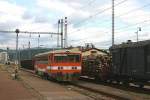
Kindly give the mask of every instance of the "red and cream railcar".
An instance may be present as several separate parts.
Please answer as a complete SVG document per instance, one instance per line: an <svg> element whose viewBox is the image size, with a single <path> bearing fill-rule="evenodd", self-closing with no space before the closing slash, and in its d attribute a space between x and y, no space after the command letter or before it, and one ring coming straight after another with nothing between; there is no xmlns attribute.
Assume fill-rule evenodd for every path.
<svg viewBox="0 0 150 100"><path fill-rule="evenodd" d="M41 75L46 76L50 78L57 79L55 80L62 81L71 81L76 80L80 77L81 69L81 64L82 60L81 56L81 52L75 52L68 50L55 50L53 51L42 53L35 55L34 60L35 60L34 69L35 67L35 72Z"/></svg>

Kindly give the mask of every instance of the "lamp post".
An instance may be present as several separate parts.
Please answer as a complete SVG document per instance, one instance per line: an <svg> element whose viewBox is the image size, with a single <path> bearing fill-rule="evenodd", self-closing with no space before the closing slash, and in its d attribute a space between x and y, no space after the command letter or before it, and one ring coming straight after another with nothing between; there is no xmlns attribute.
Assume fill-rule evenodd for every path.
<svg viewBox="0 0 150 100"><path fill-rule="evenodd" d="M141 32L141 27L138 27L137 31L135 32L137 36L137 43L139 40L139 35L138 34L140 30Z"/></svg>

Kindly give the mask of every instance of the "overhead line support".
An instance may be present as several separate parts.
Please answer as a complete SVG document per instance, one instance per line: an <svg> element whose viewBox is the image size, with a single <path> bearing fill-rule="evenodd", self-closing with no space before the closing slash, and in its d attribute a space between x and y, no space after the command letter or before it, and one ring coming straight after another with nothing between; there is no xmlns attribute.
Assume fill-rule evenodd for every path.
<svg viewBox="0 0 150 100"><path fill-rule="evenodd" d="M112 0L112 47L114 44L114 30L115 32L114 26L115 22L114 21L114 14L115 16L114 11L114 0Z"/></svg>

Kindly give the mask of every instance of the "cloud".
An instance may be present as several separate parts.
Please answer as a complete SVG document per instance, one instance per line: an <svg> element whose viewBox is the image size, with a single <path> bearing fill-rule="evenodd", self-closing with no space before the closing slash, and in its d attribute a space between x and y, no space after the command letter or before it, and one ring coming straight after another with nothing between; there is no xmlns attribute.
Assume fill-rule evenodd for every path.
<svg viewBox="0 0 150 100"><path fill-rule="evenodd" d="M34 22L37 23L46 23L50 22L49 18L46 16L41 15L37 15L36 17L35 15Z"/></svg>
<svg viewBox="0 0 150 100"><path fill-rule="evenodd" d="M98 42L100 46L100 42L102 42L110 40L111 33L106 31L108 29L103 28L93 27L88 27L90 28L82 29L81 27L81 31L74 31L74 33L69 33L69 38L70 36L69 41L70 45L76 45L76 46L80 44L84 45L86 43L94 43L98 46L96 43Z"/></svg>
<svg viewBox="0 0 150 100"><path fill-rule="evenodd" d="M39 12L37 14L36 10L31 11L27 10L28 9L19 5L14 4L16 3L11 3L7 1L0 1L0 19L0 30L14 31L17 27L18 28L22 31L47 31L49 32L54 31L55 33L55 29L52 24L49 23L47 18L46 15L43 14ZM3 42L5 39L5 44L2 45L6 47L7 45L13 48L15 48L15 42L16 34L8 33L0 33L0 34L4 34L0 37L0 42ZM24 43L28 43L29 37L29 35L23 34L19 34L19 43L20 45ZM42 35L45 36L46 38L46 35ZM44 40L43 38L42 42ZM35 36L36 38L36 35Z"/></svg>
<svg viewBox="0 0 150 100"><path fill-rule="evenodd" d="M95 15L97 13L102 11L107 8L111 7L111 1L103 0L96 0L92 2L94 0L88 0L90 1L84 0L35 0L35 2L31 2L30 0L24 1L23 2L15 0L8 1L10 0L0 0L0 30L14 30L17 28L24 31L42 31L57 32L57 24L58 19L63 18L66 16L68 17L68 37L69 45L83 45L87 42L93 42L97 47L108 48L111 44L111 9L99 14ZM120 5L115 7L115 43L120 43L130 39L134 41L136 40L136 36L135 32L139 26L138 25L132 26L136 23L141 22L149 19L150 14L149 10L141 9L132 13L128 14L124 14L130 11L131 10L138 8L147 3L148 2L140 2L136 0L128 0ZM56 36L51 37L51 35L41 35L40 42L42 45L46 45L50 47L56 45ZM6 39L8 40L6 44L7 45L13 44L15 48L15 34L3 34L5 35L0 37L0 42ZM144 26L150 23L147 22L139 24L142 29L141 35L139 35L141 40L148 39L149 33L148 35L149 27L145 28ZM22 44L28 44L29 39L29 35L23 34L19 34L20 40L20 48ZM32 35L31 42L32 46L37 46L37 41L38 35ZM127 26L131 25L131 26L125 29L117 29L121 27ZM12 37L13 43L6 38ZM118 17L121 13L126 15ZM116 4L122 1L115 1L115 5ZM91 18L86 21L85 20L91 16Z"/></svg>
<svg viewBox="0 0 150 100"><path fill-rule="evenodd" d="M1 4L0 9L0 13L8 14L18 16L23 14L25 10L26 9L20 6L18 6L14 4L12 4L7 1L0 1L0 6Z"/></svg>
<svg viewBox="0 0 150 100"><path fill-rule="evenodd" d="M10 30L14 28L15 28L21 24L22 20L22 16L26 9L20 6L13 4L12 4L7 1L0 1L0 6L1 4L0 9L0 16L1 14L0 19L0 23L1 29L6 30L10 29Z"/></svg>
<svg viewBox="0 0 150 100"><path fill-rule="evenodd" d="M66 3L62 1L56 0L43 0L45 1L41 0L37 0L38 5L41 7L48 8L50 10L62 13L66 15L69 15L73 13L74 11L75 13L75 9L71 8L73 7L68 7L70 6Z"/></svg>
<svg viewBox="0 0 150 100"><path fill-rule="evenodd" d="M67 16L69 20L69 23L72 23L79 22L84 19L90 15L90 12L88 10L86 11L83 9L79 9L82 8L83 5L82 5L81 1L67 1L69 0L65 1L55 0L56 1L51 0L47 0L41 1L43 0L37 0L37 5L42 8L48 10L50 14L55 16L52 16L57 18L55 19L59 19L64 17ZM61 17L58 17L59 16Z"/></svg>
<svg viewBox="0 0 150 100"><path fill-rule="evenodd" d="M24 12L24 14L22 16L23 19L25 20L32 19L34 17L32 13L28 11Z"/></svg>

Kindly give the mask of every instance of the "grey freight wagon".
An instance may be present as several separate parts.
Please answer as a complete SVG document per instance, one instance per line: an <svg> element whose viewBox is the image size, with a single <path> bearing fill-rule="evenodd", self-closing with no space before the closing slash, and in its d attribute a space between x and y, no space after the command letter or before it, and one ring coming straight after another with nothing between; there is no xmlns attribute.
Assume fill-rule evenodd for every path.
<svg viewBox="0 0 150 100"><path fill-rule="evenodd" d="M123 43L119 45L115 45L110 48L110 49L112 56L112 68L111 70L113 79L115 79L119 81L121 81L125 83L133 82L143 87L144 85L143 83L150 81L150 40L146 40L146 41L133 42L129 41L127 43Z"/></svg>

